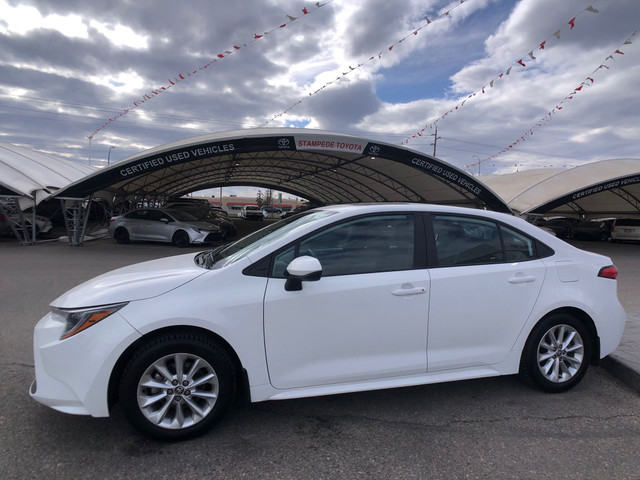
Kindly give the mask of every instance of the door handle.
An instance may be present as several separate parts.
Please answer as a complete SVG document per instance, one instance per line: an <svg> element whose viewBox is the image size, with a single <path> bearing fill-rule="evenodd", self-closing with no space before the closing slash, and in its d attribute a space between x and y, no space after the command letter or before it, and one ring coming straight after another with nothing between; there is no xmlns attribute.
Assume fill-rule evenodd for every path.
<svg viewBox="0 0 640 480"><path fill-rule="evenodd" d="M534 276L516 275L516 276L509 279L508 282L512 284L516 284L529 283L534 282L536 278Z"/></svg>
<svg viewBox="0 0 640 480"><path fill-rule="evenodd" d="M396 296L403 296L412 295L423 294L426 292L426 288L422 287L418 287L416 288L401 288L393 291L392 294Z"/></svg>

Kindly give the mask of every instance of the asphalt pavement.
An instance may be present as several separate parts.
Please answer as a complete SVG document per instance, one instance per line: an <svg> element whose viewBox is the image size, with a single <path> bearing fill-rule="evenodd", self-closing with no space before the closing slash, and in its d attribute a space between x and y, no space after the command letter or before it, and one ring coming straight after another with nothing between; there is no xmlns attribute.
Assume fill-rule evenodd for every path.
<svg viewBox="0 0 640 480"><path fill-rule="evenodd" d="M196 246L183 249L161 244L119 245L108 239L92 241L79 248L58 241L25 247L10 239L0 239L0 384L0 471L3 479L90 479L146 477L158 479L207 478L262 478L266 479L313 478L456 478L535 479L553 476L565 479L608 478L637 480L640 464L638 453L640 422L638 389L640 330L640 245L582 242L576 246L610 256L619 269L618 295L629 317L620 347L602 363L605 368L591 368L581 385L561 395L547 395L509 376L398 389L236 406L212 433L191 441L171 445L150 440L131 429L117 405L109 419L64 415L34 402L28 397L28 387L33 377L32 333L35 321L47 312L49 301L81 282L113 268L155 258L201 250ZM241 235L267 222L237 222Z"/></svg>

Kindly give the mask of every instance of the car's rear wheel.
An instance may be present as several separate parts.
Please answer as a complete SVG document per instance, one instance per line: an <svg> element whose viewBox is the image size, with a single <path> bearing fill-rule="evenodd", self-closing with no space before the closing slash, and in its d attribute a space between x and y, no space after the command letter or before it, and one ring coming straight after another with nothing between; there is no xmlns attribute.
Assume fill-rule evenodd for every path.
<svg viewBox="0 0 640 480"><path fill-rule="evenodd" d="M133 426L154 438L171 441L184 440L206 433L221 419L231 405L235 389L235 377L233 365L229 357L221 347L204 336L189 334L167 334L145 344L130 361L123 374L120 389L120 397L125 414Z"/></svg>
<svg viewBox="0 0 640 480"><path fill-rule="evenodd" d="M582 322L572 316L560 313L551 315L540 322L532 331L525 345L522 356L520 372L522 376L544 391L553 392L561 392L569 390L578 384L586 373L590 362L591 352L591 337L589 332Z"/></svg>
<svg viewBox="0 0 640 480"><path fill-rule="evenodd" d="M124 228L118 228L114 233L114 239L120 244L125 244L130 243L130 237L128 231Z"/></svg>
<svg viewBox="0 0 640 480"><path fill-rule="evenodd" d="M180 247L186 247L190 245L190 238L187 232L183 231L184 230L180 230L176 232L175 232L172 239L172 242L175 246Z"/></svg>

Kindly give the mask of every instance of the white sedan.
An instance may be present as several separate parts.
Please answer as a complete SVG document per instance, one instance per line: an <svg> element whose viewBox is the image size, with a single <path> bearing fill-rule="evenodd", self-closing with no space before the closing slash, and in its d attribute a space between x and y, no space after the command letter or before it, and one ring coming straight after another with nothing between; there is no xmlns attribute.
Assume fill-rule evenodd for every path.
<svg viewBox="0 0 640 480"><path fill-rule="evenodd" d="M133 241L144 241L169 242L179 247L186 247L192 244L210 243L224 238L223 232L218 225L205 221L200 221L194 216L180 210L151 208L143 208L130 211L122 215L111 218L108 230L109 235L119 243L124 244Z"/></svg>
<svg viewBox="0 0 640 480"><path fill-rule="evenodd" d="M607 257L581 251L518 218L493 212L422 204L365 204L322 207L271 225L232 244L209 251L171 257L118 269L82 284L52 302L51 311L35 326L34 343L36 379L29 390L33 399L62 412L105 417L117 400L133 425L145 433L168 440L188 439L208 431L224 415L238 392L254 402L398 387L519 373L537 387L550 392L566 391L579 383L589 366L615 350L622 336L626 315L617 298L617 269Z"/></svg>

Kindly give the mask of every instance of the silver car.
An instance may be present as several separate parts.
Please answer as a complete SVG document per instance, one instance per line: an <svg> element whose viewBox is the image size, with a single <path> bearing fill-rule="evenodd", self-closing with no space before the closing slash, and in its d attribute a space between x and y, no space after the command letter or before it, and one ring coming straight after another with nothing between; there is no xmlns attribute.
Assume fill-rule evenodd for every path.
<svg viewBox="0 0 640 480"><path fill-rule="evenodd" d="M121 244L133 241L146 241L169 242L180 247L185 247L191 244L197 244L214 242L222 239L223 233L220 228L213 224L199 221L193 216L187 213L176 210L151 208L144 208L131 211L119 216L113 217L109 227L109 235Z"/></svg>

